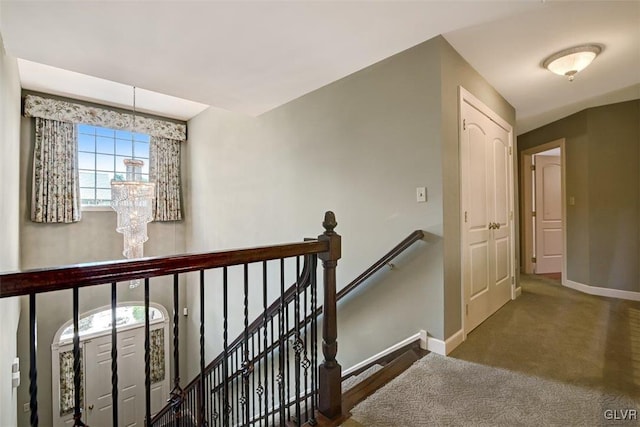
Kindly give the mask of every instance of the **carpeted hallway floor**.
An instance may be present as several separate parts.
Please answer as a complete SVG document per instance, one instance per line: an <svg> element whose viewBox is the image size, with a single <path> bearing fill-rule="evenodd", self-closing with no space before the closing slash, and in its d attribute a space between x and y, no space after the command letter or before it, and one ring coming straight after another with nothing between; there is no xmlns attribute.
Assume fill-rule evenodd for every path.
<svg viewBox="0 0 640 427"><path fill-rule="evenodd" d="M430 354L353 410L354 420L366 426L491 425L526 425L589 426L610 425L635 426L640 424L640 303L588 295L560 286L557 281L535 276L523 276L521 282L523 293L517 300L510 302L468 335L467 340L448 357ZM621 420L623 416L633 418L634 411L638 411L635 419Z"/></svg>

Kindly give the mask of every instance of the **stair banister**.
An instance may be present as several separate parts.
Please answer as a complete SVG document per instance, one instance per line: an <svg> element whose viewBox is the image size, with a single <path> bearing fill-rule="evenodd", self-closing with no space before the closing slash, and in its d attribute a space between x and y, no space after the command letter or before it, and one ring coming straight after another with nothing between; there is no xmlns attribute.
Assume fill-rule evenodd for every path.
<svg viewBox="0 0 640 427"><path fill-rule="evenodd" d="M341 236L334 231L337 224L334 214L330 211L325 214L323 225L325 232L318 237L318 241L329 243L329 250L318 255L323 265L324 301L323 312L323 341L322 346L324 361L319 367L318 411L330 420L342 416L342 398L341 385L342 377L340 364L336 361L337 349L337 312L336 285L336 271L337 263L341 256Z"/></svg>

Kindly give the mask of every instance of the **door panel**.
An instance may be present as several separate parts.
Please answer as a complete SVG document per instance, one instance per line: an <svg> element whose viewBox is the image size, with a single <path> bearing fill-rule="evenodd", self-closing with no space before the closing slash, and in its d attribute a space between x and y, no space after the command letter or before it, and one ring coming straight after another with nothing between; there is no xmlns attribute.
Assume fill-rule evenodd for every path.
<svg viewBox="0 0 640 427"><path fill-rule="evenodd" d="M510 209L508 185L509 181L508 176L509 170L508 166L509 162L508 145L506 131L505 134L493 140L493 161L494 183L493 194L494 192L494 212L493 221L500 224L503 227L507 227L509 222L509 215Z"/></svg>
<svg viewBox="0 0 640 427"><path fill-rule="evenodd" d="M475 141L487 139L485 135L475 122L468 123L469 135L469 156L468 160L469 170L469 221L469 228L472 230L487 230L488 219L489 215L489 200L487 194L488 173L487 166L487 153L480 144L472 143Z"/></svg>
<svg viewBox="0 0 640 427"><path fill-rule="evenodd" d="M501 282L509 277L509 242L508 238L502 238L496 240L495 244L496 256L496 282Z"/></svg>
<svg viewBox="0 0 640 427"><path fill-rule="evenodd" d="M119 358L118 369L119 375L120 397L123 410L121 414L121 423L125 426L142 426L144 422L144 389L144 329L140 328L125 331L118 335L119 347Z"/></svg>
<svg viewBox="0 0 640 427"><path fill-rule="evenodd" d="M536 260L535 273L555 273L561 271L563 255L563 230L561 188L561 162L559 156L553 156L535 155L536 169L535 173L536 191Z"/></svg>
<svg viewBox="0 0 640 427"><path fill-rule="evenodd" d="M111 366L111 336L104 336L84 342L85 349L86 401L87 406L85 420L88 425L105 426L112 425Z"/></svg>
<svg viewBox="0 0 640 427"><path fill-rule="evenodd" d="M470 247L471 280L471 284L470 282L471 292L470 297L473 298L477 297L480 293L485 291L488 289L489 279L489 274L488 261L489 257L487 244L486 242L482 242Z"/></svg>

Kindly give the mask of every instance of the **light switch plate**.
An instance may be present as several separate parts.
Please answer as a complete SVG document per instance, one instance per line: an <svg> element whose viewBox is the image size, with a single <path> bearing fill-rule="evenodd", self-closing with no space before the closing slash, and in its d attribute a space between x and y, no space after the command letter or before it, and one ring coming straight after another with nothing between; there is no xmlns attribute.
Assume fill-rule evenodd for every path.
<svg viewBox="0 0 640 427"><path fill-rule="evenodd" d="M426 187L417 187L416 190L416 201L420 203L426 202Z"/></svg>

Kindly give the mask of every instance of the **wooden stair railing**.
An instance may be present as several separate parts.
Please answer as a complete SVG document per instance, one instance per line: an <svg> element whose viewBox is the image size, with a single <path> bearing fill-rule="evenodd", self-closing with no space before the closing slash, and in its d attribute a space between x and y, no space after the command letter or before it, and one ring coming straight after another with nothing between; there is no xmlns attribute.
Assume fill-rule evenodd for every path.
<svg viewBox="0 0 640 427"><path fill-rule="evenodd" d="M355 279L337 293L337 300L339 301L358 287L377 272L387 265L393 268L392 260L402 253L416 242L424 238L424 232L421 230L415 230L399 243L390 251L382 257Z"/></svg>
<svg viewBox="0 0 640 427"><path fill-rule="evenodd" d="M74 426L85 426L81 407L79 321L79 289L97 285L111 284L112 336L112 426L118 426L120 413L118 406L117 326L114 320L117 303L117 283L144 278L145 330L144 360L145 364L145 424L151 425L150 388L150 363L149 292L153 277L173 276L174 315L173 320L174 368L174 387L170 397L174 414L178 414L170 425L212 425L213 410L218 403L218 422L222 425L246 425L256 419L256 402L261 400L250 394L249 385L255 386L256 370L261 371L266 382L255 389L263 392L265 406L263 410L268 412L265 390L271 385L271 398L280 408L278 414L272 414L278 423L315 424L316 408L319 415L334 420L342 414L341 401L334 396L341 396L341 369L336 359L337 348L335 270L340 254L341 238L334 230L337 224L333 212L327 212L323 221L324 233L316 240L290 244L230 251L84 264L11 273L0 273L0 298L25 295L29 297L30 383L30 425L39 425L37 389L36 336L37 321L36 296L43 293L68 289L73 291L73 328ZM242 290L244 328L240 345L241 351L232 362L225 356L222 368L213 373L221 387L216 400L205 394L204 380L199 382L195 396L186 397L180 385L178 311L179 275L188 272L200 272L200 378L205 378L204 348L205 342L205 315L204 292L214 285L205 280L205 270L221 269L223 273L224 330L225 354L229 357L228 332L228 293L229 287L228 268L242 265L245 278L239 285ZM249 335L249 267L252 263L261 266L263 273L263 307L271 316L270 335L258 336L257 353L255 339ZM308 316L315 318L318 299L316 295L316 267L318 257L323 263L324 294L322 302L325 309L322 337L324 361L318 366L317 343L317 325L315 320L307 321ZM280 292L276 302L277 310L267 307L268 269L269 261L280 262ZM297 280L293 290L284 291L285 259L295 259ZM313 372L310 389L302 389L301 370L303 363ZM241 373L236 389L229 386L229 375L232 369ZM288 358L289 347L295 350L295 367L292 375ZM312 405L309 417L303 419L301 402ZM284 299L293 294L294 314L290 316L290 309ZM251 323L267 325L267 315ZM306 270L300 270L300 257L305 257ZM293 395L289 391L293 379L294 385L293 405L289 402ZM238 401L230 408L230 394ZM262 356L263 362L255 364L256 356ZM274 399L276 377L278 400ZM276 317L279 323L277 332L273 321ZM287 413L280 402L287 403ZM267 360L268 350L273 358ZM286 338L295 337L294 343ZM264 344L261 351L260 338Z"/></svg>
<svg viewBox="0 0 640 427"><path fill-rule="evenodd" d="M386 254L344 288L336 294L336 302L345 297L356 288L367 281L370 277L389 264L394 259L416 242L424 238L424 232L418 229L410 234ZM250 361L251 366L258 363L280 345L281 339L288 340L297 332L312 324L319 315L323 313L323 307L321 306L307 315L307 310L298 325L294 325L274 341L265 342L262 348ZM310 274L316 267L311 268L307 257L297 282L283 292L285 306L289 306L309 284ZM260 334L281 310L281 302L277 300L264 310L251 324L248 328L248 334L252 337ZM220 368L225 358L225 352L221 352L205 369L205 377L209 377L215 370ZM154 418L153 423L160 425L164 425L168 423L171 404L167 404ZM245 339L244 334L240 334L227 348L227 353L232 353L239 350ZM183 393L195 393L200 383L200 374L184 388ZM210 386L207 393L218 393L224 385L220 384L216 386ZM265 415L275 417L279 409L272 407L271 410L265 408ZM229 376L229 381L235 381L243 373L238 370ZM330 390L325 392L332 396L341 396L341 392ZM309 398L308 393L303 393L302 400ZM288 406L293 406L296 401L291 401ZM168 418L164 422L160 421L164 418ZM333 405L337 404L334 398ZM338 415L334 414L335 420ZM304 239L310 241L315 239Z"/></svg>

